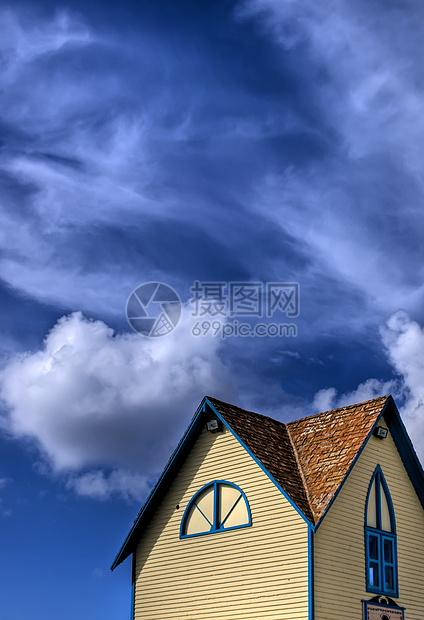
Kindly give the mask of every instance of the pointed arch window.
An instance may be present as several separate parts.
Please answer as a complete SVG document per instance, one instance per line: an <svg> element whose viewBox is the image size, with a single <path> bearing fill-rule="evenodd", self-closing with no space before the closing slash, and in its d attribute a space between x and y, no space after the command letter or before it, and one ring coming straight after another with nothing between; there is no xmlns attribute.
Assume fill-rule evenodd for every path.
<svg viewBox="0 0 424 620"><path fill-rule="evenodd" d="M367 591L396 596L398 595L397 555L395 515L389 490L380 466L377 466L370 483L366 502L365 529L366 573L366 587Z"/></svg>
<svg viewBox="0 0 424 620"><path fill-rule="evenodd" d="M232 483L219 480L207 484L198 491L189 502L182 519L180 533L180 538L220 532L227 530L251 526L251 513L245 494L239 487Z"/></svg>

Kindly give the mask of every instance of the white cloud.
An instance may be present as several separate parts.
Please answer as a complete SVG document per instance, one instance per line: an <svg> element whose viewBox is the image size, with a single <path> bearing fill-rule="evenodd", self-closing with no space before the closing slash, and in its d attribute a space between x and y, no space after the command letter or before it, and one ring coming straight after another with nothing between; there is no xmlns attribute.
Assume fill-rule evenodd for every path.
<svg viewBox="0 0 424 620"><path fill-rule="evenodd" d="M313 405L314 410L321 412L348 405L363 402L383 395L387 395L397 390L395 381L389 381L385 382L372 378L363 382L354 391L339 395L334 387L326 388L318 391L315 395L313 401Z"/></svg>
<svg viewBox="0 0 424 620"><path fill-rule="evenodd" d="M336 407L334 405L337 394L337 390L333 387L325 388L320 390L315 394L312 405L313 409L318 412L322 412L330 410Z"/></svg>
<svg viewBox="0 0 424 620"><path fill-rule="evenodd" d="M0 373L1 398L8 413L3 421L12 437L35 441L44 458L56 473L76 472L68 483L81 494L103 497L108 491L127 496L134 482L137 495L145 489L145 476L153 475L161 469L204 394L209 393L224 396L231 392L231 386L218 353L219 340L213 337L197 338L190 335L192 320L187 311L175 331L161 339L145 339L136 334L116 335L104 322L87 320L80 312L61 318L46 337L42 350L14 357ZM103 474L99 467L113 469L109 477ZM133 474L142 471L144 476Z"/></svg>
<svg viewBox="0 0 424 620"><path fill-rule="evenodd" d="M128 470L117 469L112 471L108 476L103 470L95 470L79 475L71 475L67 482L67 487L75 491L78 495L100 500L106 500L112 495L116 495L130 501L135 500L141 502L147 495L151 488L148 477Z"/></svg>
<svg viewBox="0 0 424 620"><path fill-rule="evenodd" d="M422 462L424 462L424 329L404 311L398 311L389 318L386 325L381 331L382 340L390 363L393 368L395 378L386 382L373 378L362 383L353 391L343 394L338 394L336 389L332 387L321 390L315 395L312 408L316 411L323 411L363 401L391 393L397 403L404 422Z"/></svg>
<svg viewBox="0 0 424 620"><path fill-rule="evenodd" d="M404 419L423 462L424 462L424 329L415 321L411 320L407 313L400 311L390 317L386 327L382 332L382 337L388 353L389 359L396 372L402 379L402 388L399 395L402 399L402 406L401 411L404 415Z"/></svg>

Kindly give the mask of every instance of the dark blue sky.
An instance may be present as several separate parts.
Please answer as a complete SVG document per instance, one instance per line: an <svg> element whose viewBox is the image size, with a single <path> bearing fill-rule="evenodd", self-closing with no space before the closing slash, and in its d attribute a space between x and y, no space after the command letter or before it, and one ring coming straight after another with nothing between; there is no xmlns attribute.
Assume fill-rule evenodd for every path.
<svg viewBox="0 0 424 620"><path fill-rule="evenodd" d="M126 617L129 607L129 567L124 565L111 576L108 568L136 513L205 393L285 420L392 392L420 455L424 455L424 317L423 216L424 72L422 63L423 9L419 2L281 0L114 2L87 1L68 6L57 2L15 3L0 8L0 317L3 338L0 343L0 540L7 570L0 614L9 620L54 618L104 620ZM263 321L296 325L296 337L219 337L222 332L195 337L191 288L195 282L299 283L300 315L291 319L281 311ZM145 338L130 330L124 310L131 291L146 282L162 282L174 288L183 302L182 317L176 329L161 338ZM31 570L27 598L20 596L23 562ZM241 317L202 317L229 326Z"/></svg>

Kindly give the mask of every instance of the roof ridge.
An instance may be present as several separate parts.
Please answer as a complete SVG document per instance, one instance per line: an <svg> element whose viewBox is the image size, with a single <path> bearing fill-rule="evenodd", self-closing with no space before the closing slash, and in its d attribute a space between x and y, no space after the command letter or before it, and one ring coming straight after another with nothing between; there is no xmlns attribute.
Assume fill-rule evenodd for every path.
<svg viewBox="0 0 424 620"><path fill-rule="evenodd" d="M283 424L286 428L288 436L294 455L295 459L304 488L307 501L313 519L315 516L310 496L309 490L304 472L301 464L296 446L291 435L290 429L288 424Z"/></svg>

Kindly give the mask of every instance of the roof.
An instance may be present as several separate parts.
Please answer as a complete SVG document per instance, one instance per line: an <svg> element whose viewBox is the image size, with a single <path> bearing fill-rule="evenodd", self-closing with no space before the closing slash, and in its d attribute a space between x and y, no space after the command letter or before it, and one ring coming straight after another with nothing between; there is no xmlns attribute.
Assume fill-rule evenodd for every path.
<svg viewBox="0 0 424 620"><path fill-rule="evenodd" d="M170 485L209 417L217 416L255 460L291 503L313 530L317 528L340 490L349 473L383 414L416 492L424 508L424 473L409 438L392 397L384 396L364 402L328 411L285 424L269 417L237 407L211 397L204 398L191 423L137 517L111 568L112 570L132 553L143 531Z"/></svg>
<svg viewBox="0 0 424 620"><path fill-rule="evenodd" d="M287 425L298 455L299 462L304 474L311 509L315 524L322 517L361 449L383 411L388 401L388 397L381 397L366 402L337 409L292 422Z"/></svg>
<svg viewBox="0 0 424 620"><path fill-rule="evenodd" d="M311 416L286 424L256 413L248 412L213 398L208 399L250 450L285 491L308 520L314 524L318 523L345 477L358 453L377 421L390 397L384 396L362 403L344 407Z"/></svg>
<svg viewBox="0 0 424 620"><path fill-rule="evenodd" d="M301 472L298 466L296 455L288 430L287 425L272 418L236 407L208 396L208 400L221 415L242 442L263 466L264 468L285 491L309 521L313 519Z"/></svg>

